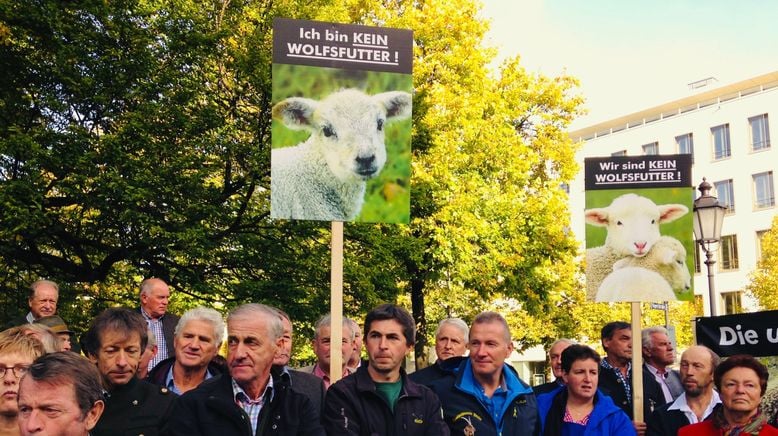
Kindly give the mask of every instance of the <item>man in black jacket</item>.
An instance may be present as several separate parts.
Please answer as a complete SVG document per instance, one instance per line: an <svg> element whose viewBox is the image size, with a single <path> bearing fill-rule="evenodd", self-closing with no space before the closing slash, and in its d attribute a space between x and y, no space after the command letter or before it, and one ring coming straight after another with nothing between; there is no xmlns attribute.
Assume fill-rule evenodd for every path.
<svg viewBox="0 0 778 436"><path fill-rule="evenodd" d="M437 360L432 364L427 367L414 372L409 375L410 379L417 383L430 387L437 379L448 376L455 376L456 369L458 368L458 364L447 363L451 358L464 356L467 350L468 336L468 326L461 318L446 318L441 321L438 326L435 333L435 349Z"/></svg>
<svg viewBox="0 0 778 436"><path fill-rule="evenodd" d="M95 436L125 434L143 434L148 436L163 434L176 395L165 388L153 385L136 377L141 355L147 341L147 326L142 316L135 311L125 308L112 308L106 310L97 316L83 338L84 351L97 368L102 377L103 387L106 391L105 410L91 433Z"/></svg>
<svg viewBox="0 0 778 436"><path fill-rule="evenodd" d="M413 319L405 309L391 304L384 304L374 309L367 315L364 325L365 334L364 341L368 356L368 364L360 367L357 372L331 385L327 392L322 420L328 435L378 435L382 436L401 435L413 436L418 435L441 436L449 435L449 430L442 418L439 400L430 389L410 381L401 365L415 343L415 329Z"/></svg>
<svg viewBox="0 0 778 436"><path fill-rule="evenodd" d="M167 311L171 290L165 281L159 278L148 278L141 283L140 292L140 306L138 310L143 316L147 323L148 327L154 334L157 341L158 349L157 353L148 364L148 372L161 361L174 356L174 332L180 317Z"/></svg>
<svg viewBox="0 0 778 436"><path fill-rule="evenodd" d="M227 361L229 374L223 374L206 381L197 388L180 397L169 425L169 434L186 436L209 435L229 436L274 435L305 436L324 436L324 431L320 423L319 415L305 395L293 390L283 378L271 378L272 362L282 341L283 327L277 310L261 304L246 304L233 310L227 318L228 338L228 350Z"/></svg>

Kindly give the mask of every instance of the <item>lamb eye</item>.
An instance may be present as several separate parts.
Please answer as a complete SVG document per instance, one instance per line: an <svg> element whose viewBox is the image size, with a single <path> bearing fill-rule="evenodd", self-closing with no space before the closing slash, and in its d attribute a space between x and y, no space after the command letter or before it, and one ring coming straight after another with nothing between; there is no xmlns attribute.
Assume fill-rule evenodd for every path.
<svg viewBox="0 0 778 436"><path fill-rule="evenodd" d="M655 224L656 220L652 219L651 222L651 224Z"/></svg>
<svg viewBox="0 0 778 436"><path fill-rule="evenodd" d="M617 221L617 225L623 225L621 221Z"/></svg>
<svg viewBox="0 0 778 436"><path fill-rule="evenodd" d="M382 131L383 130L384 120L380 119L377 122L377 129L378 131Z"/></svg>
<svg viewBox="0 0 778 436"><path fill-rule="evenodd" d="M335 132L333 131L332 127L328 126L324 126L322 129L322 134L323 132L324 136L329 138L330 137L335 136Z"/></svg>

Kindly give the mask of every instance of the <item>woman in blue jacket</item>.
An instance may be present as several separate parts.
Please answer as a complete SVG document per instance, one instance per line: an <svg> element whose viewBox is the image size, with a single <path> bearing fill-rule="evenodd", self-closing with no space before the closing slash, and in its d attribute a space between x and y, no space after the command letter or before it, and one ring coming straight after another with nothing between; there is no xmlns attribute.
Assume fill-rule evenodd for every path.
<svg viewBox="0 0 778 436"><path fill-rule="evenodd" d="M600 436L617 435L622 436L637 435L634 427L628 416L606 395L597 389L600 357L594 350L584 345L573 344L561 353L564 385L551 392L537 396L538 407L540 418L541 434L545 436Z"/></svg>

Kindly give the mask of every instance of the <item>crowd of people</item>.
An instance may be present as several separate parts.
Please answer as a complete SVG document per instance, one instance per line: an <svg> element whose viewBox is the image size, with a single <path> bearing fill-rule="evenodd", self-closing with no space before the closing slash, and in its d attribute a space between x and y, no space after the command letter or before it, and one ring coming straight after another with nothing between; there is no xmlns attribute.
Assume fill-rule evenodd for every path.
<svg viewBox="0 0 778 436"><path fill-rule="evenodd" d="M426 368L407 374L403 365L415 343L415 322L403 307L386 303L370 310L362 325L348 318L343 319L341 347L332 347L329 315L317 321L312 345L316 360L313 366L290 368L294 321L282 309L260 304L243 304L225 316L212 308L198 307L177 317L167 311L171 288L162 280L154 277L141 283L139 308L109 308L98 315L77 343L64 321L56 313L59 289L56 283L42 279L31 285L28 314L12 321L0 334L0 375L4 387L0 402L0 435L215 435L531 435L572 436L583 435L778 435L758 406L767 386L768 372L764 365L747 354L723 359L704 346L693 346L681 353L678 371L670 368L677 362L673 345L664 327L650 327L640 332L644 365L633 373L642 375L642 418L633 415L632 325L624 322L610 322L600 330L604 357L588 346L563 338L552 343L547 354L555 380L531 388L506 361L514 350L509 327L502 315L488 311L480 313L469 326L460 318L443 319L435 332L436 361ZM333 351L341 353L343 379L329 379ZM218 353L226 339L226 358Z"/></svg>

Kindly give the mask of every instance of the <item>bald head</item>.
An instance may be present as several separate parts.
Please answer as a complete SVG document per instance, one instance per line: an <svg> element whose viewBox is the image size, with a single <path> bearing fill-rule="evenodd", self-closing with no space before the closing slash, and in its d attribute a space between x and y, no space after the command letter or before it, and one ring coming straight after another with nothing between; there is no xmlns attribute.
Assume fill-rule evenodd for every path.
<svg viewBox="0 0 778 436"><path fill-rule="evenodd" d="M697 397L710 394L713 390L714 372L720 361L719 356L711 350L705 346L695 345L687 349L681 356L680 370L683 387L688 397Z"/></svg>

